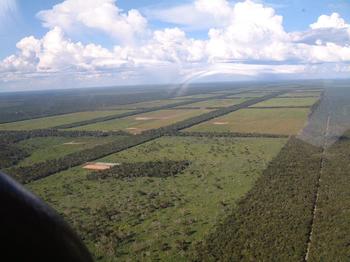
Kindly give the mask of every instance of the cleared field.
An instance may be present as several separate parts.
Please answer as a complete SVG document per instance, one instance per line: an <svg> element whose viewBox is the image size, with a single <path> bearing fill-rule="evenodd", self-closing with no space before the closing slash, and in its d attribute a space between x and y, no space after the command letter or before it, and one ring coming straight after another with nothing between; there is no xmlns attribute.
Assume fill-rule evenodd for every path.
<svg viewBox="0 0 350 262"><path fill-rule="evenodd" d="M105 131L111 131L122 130L134 134L142 133L141 132L146 130L153 129L165 126L205 113L212 111L210 110L202 109L184 110L178 109L180 110L162 110L141 114L120 119L113 120L74 128L76 130L87 130L94 131L98 130Z"/></svg>
<svg viewBox="0 0 350 262"><path fill-rule="evenodd" d="M159 100L149 101L131 104L121 105L113 107L110 108L118 109L116 108L124 109L122 108L132 109L145 108L149 108L154 107L161 106L178 103L178 102L187 101L184 99L176 99L176 101L175 101L172 99L166 99L162 100Z"/></svg>
<svg viewBox="0 0 350 262"><path fill-rule="evenodd" d="M302 98L303 97L299 98L275 98L268 100L262 102L252 106L253 107L271 107L286 106L284 107L293 106L311 106L318 101L318 97Z"/></svg>
<svg viewBox="0 0 350 262"><path fill-rule="evenodd" d="M280 97L299 97L308 96L319 97L321 95L321 91L299 91L297 92L292 92L281 95Z"/></svg>
<svg viewBox="0 0 350 262"><path fill-rule="evenodd" d="M191 132L231 132L252 133L275 134L293 135L298 133L305 124L307 120L310 110L302 108L279 108L277 109L243 109L198 125L197 125L185 130Z"/></svg>
<svg viewBox="0 0 350 262"><path fill-rule="evenodd" d="M251 98L256 97L261 97L269 94L273 91L248 91L250 92L246 92L242 93L229 96L226 98L237 98L238 96L238 98L253 97Z"/></svg>
<svg viewBox="0 0 350 262"><path fill-rule="evenodd" d="M264 139L204 138L164 137L153 141L99 160L99 162L124 163L134 163L160 160L191 161L190 166L177 176L164 178L151 177L141 177L134 179L121 179L109 178L101 180L88 180L87 175L91 173L80 166L29 184L29 188L51 204L62 214L81 235L94 255L104 261L154 261L158 259L165 261L181 259L185 260L195 243L203 238L213 226L223 219L234 207L237 200L248 192L270 160L274 158L285 143L287 139Z"/></svg>
<svg viewBox="0 0 350 262"><path fill-rule="evenodd" d="M113 115L122 114L131 110L111 110L109 111L93 111L74 113L70 114L66 114L58 116L48 117L41 118L28 120L9 123L4 124L0 124L0 130L24 130L43 129L61 125L68 124L80 121L90 120L91 119Z"/></svg>
<svg viewBox="0 0 350 262"><path fill-rule="evenodd" d="M217 94L213 94L214 93L210 94L201 94L197 95L183 96L179 96L172 99L176 100L191 99L206 98L208 98L219 95Z"/></svg>
<svg viewBox="0 0 350 262"><path fill-rule="evenodd" d="M26 158L19 162L17 166L26 166L31 165L38 162L42 162L47 160L54 159L62 157L71 153L77 152L85 149L90 148L119 139L126 139L125 136L113 136L108 137L79 137L75 138L65 137L50 137L34 138L22 141L17 144L26 151L30 153L30 156Z"/></svg>
<svg viewBox="0 0 350 262"><path fill-rule="evenodd" d="M202 108L209 107L226 107L239 104L244 102L248 100L249 99L243 98L236 98L232 99L213 99L211 100L194 103L183 106L177 107L180 108L184 107L189 108L194 107L192 108L200 107L204 107Z"/></svg>

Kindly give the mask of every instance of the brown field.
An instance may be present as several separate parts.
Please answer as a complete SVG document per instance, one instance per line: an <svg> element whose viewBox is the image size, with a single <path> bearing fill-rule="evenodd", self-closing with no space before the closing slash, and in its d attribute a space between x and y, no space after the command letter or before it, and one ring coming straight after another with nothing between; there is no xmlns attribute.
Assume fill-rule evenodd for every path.
<svg viewBox="0 0 350 262"><path fill-rule="evenodd" d="M83 167L83 169L92 170L100 171L107 170L119 164L115 163L107 163L97 162L95 163L86 163Z"/></svg>

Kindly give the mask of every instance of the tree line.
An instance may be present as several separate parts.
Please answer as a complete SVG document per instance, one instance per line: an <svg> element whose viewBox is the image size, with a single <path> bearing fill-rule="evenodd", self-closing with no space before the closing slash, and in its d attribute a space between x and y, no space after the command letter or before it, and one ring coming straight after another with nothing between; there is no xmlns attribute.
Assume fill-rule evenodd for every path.
<svg viewBox="0 0 350 262"><path fill-rule="evenodd" d="M96 137L119 136L131 136L131 134L124 131L94 131L72 130L68 130L46 129L36 129L38 130L20 131L0 131L0 142L6 143L8 144L12 143L16 143L23 140L40 137L70 137L74 138L79 137Z"/></svg>
<svg viewBox="0 0 350 262"><path fill-rule="evenodd" d="M350 168L349 164L350 148L350 142L349 138L345 134L342 138L326 150L325 161L320 181L319 194L316 207L314 224L309 256L309 261L348 261L350 256L350 251L349 247L350 241L350 181Z"/></svg>
<svg viewBox="0 0 350 262"><path fill-rule="evenodd" d="M176 107L198 102L205 101L209 99L214 99L222 98L227 96L227 94L223 95L219 95L214 97L207 98L189 99L187 101L177 102L174 100L175 103L173 103L165 105L153 107L140 109L120 114L118 114L102 117L86 120L68 124L61 125L53 127L55 129L67 129L72 128L89 125L101 122L105 122L108 121L127 117L140 114L156 111L160 110L164 110Z"/></svg>
<svg viewBox="0 0 350 262"><path fill-rule="evenodd" d="M27 183L49 176L58 172L66 170L72 167L80 165L90 161L93 161L111 154L119 152L143 143L153 140L162 136L176 133L180 130L212 119L226 114L238 110L274 97L287 91L280 91L269 95L244 102L242 104L228 107L197 116L162 128L145 131L139 135L129 136L128 139L116 141L74 153L65 156L57 159L36 163L30 166L22 167L16 167L8 169L7 172L20 182Z"/></svg>
<svg viewBox="0 0 350 262"><path fill-rule="evenodd" d="M190 161L178 161L166 160L164 161L136 162L134 163L122 163L111 168L107 170L92 172L86 176L90 180L97 180L110 178L123 179L130 179L140 177L154 177L163 178L173 176L175 176L180 173L184 170L190 165Z"/></svg>
<svg viewBox="0 0 350 262"><path fill-rule="evenodd" d="M230 215L214 228L210 234L198 245L193 255L193 261L304 261L313 213L313 205L320 166L320 162L322 149L292 137L275 159L271 162L253 187L237 205Z"/></svg>

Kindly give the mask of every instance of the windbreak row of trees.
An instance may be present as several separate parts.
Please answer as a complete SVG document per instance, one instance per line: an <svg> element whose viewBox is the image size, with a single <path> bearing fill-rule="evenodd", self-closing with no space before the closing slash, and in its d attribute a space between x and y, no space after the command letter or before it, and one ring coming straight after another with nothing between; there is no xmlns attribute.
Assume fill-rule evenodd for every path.
<svg viewBox="0 0 350 262"><path fill-rule="evenodd" d="M61 125L53 127L55 129L65 129L83 126L97 123L102 122L118 119L127 117L140 114L145 113L161 110L163 110L176 107L186 105L197 102L205 101L209 99L214 99L223 98L227 96L227 94L225 95L219 95L214 97L206 98L190 99L186 101L178 102L174 101L175 103L159 106L141 109L120 114L110 115L111 116L100 117L83 121L81 121L73 123Z"/></svg>
<svg viewBox="0 0 350 262"><path fill-rule="evenodd" d="M38 130L20 131L0 131L0 142L7 143L7 144L14 143L24 140L40 137L70 137L74 138L81 137L96 137L119 136L131 136L131 134L123 131L91 131L71 130L67 130L45 129L36 129Z"/></svg>
<svg viewBox="0 0 350 262"><path fill-rule="evenodd" d="M252 99L244 102L240 104L222 108L194 117L178 122L168 126L157 129L149 130L142 133L146 134L153 133L170 134L193 126L213 119L241 109L246 108L253 105L270 99L287 92L288 91L278 91L280 92L275 92L265 96Z"/></svg>
<svg viewBox="0 0 350 262"><path fill-rule="evenodd" d="M49 176L58 172L66 170L72 167L80 165L103 157L135 146L151 140L159 137L157 136L153 135L139 135L137 136L131 136L124 140L120 140L105 144L96 146L96 147L69 154L63 157L57 159L49 160L42 162L36 163L30 166L22 167L16 167L6 170L7 173L11 175L17 180L22 183L27 183Z"/></svg>
<svg viewBox="0 0 350 262"><path fill-rule="evenodd" d="M193 260L198 261L304 261L313 215L313 204L315 200L318 178L320 170L321 155L322 149L292 137L275 159L269 165L252 189L243 199L239 201L235 210L204 239L197 247Z"/></svg>
<svg viewBox="0 0 350 262"><path fill-rule="evenodd" d="M343 136L341 139L326 150L326 157L320 182L319 193L316 210L309 256L309 261L349 261L350 257L350 169L350 141L349 137Z"/></svg>
<svg viewBox="0 0 350 262"><path fill-rule="evenodd" d="M180 130L212 119L263 101L269 99L286 92L287 91L281 91L262 97L247 101L239 105L224 108L179 122L169 126L144 132L139 135L131 136L124 140L101 145L75 153L70 154L64 157L53 160L50 160L38 163L31 166L11 168L6 171L21 183L28 183L68 169L103 157L135 146L147 142L165 135L176 133Z"/></svg>
<svg viewBox="0 0 350 262"><path fill-rule="evenodd" d="M290 135L277 134L273 134L253 133L249 133L229 132L186 132L182 131L184 132L174 132L170 135L172 136L193 137L206 137L210 138L219 137L233 137L231 138L240 137L248 137L246 138L252 137L273 138L288 138L289 136Z"/></svg>
<svg viewBox="0 0 350 262"><path fill-rule="evenodd" d="M164 161L137 162L133 163L123 163L115 166L110 169L103 171L99 171L88 174L87 178L91 180L97 180L110 178L123 179L130 179L140 177L156 177L163 178L168 177L175 176L183 171L190 165L190 161L177 161L168 160Z"/></svg>

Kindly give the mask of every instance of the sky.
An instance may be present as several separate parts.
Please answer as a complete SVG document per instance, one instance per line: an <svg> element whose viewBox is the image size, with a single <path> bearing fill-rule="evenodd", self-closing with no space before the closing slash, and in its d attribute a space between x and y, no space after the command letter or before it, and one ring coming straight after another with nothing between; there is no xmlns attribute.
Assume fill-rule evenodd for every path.
<svg viewBox="0 0 350 262"><path fill-rule="evenodd" d="M240 1L218 0L33 0L0 0L0 91L66 88L93 86L190 83L189 82L295 79L348 78L350 71L350 0L246 0Z"/></svg>

